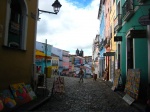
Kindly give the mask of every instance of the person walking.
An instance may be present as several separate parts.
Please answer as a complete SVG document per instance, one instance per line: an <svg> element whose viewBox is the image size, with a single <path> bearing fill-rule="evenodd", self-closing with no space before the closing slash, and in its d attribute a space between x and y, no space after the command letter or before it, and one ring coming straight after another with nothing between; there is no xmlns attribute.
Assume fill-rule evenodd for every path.
<svg viewBox="0 0 150 112"><path fill-rule="evenodd" d="M84 72L81 67L79 73L80 78L79 82L82 81L83 83Z"/></svg>

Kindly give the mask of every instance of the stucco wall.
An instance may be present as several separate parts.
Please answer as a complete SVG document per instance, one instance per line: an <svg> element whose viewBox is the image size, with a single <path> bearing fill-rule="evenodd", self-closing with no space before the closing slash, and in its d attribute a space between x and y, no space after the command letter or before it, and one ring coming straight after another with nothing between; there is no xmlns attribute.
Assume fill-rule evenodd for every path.
<svg viewBox="0 0 150 112"><path fill-rule="evenodd" d="M35 37L36 27L35 29L36 23L37 21L30 16L30 13L36 14L37 5L37 0L33 0L35 1L27 1L28 11L29 15L28 16L28 20L27 35L26 46L26 50L13 49L6 47L2 46L4 45L4 39L3 41L4 35L4 30L3 28L2 35L3 33L2 37L0 37L0 56L1 62L0 60L1 65L0 70L0 89L5 89L9 87L9 84L17 83L21 82L30 83L31 81L31 77L33 74L34 53ZM1 0L0 3L0 23L5 29L6 15L6 6L7 0ZM34 4L36 5L33 5Z"/></svg>

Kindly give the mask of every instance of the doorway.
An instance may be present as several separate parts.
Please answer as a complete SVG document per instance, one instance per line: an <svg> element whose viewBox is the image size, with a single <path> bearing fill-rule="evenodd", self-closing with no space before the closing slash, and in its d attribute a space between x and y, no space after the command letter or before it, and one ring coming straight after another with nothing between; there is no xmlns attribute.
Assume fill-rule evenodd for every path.
<svg viewBox="0 0 150 112"><path fill-rule="evenodd" d="M133 69L134 65L132 64L134 63L133 60L134 62L133 57L133 39L132 38L128 38L127 41L127 71L129 69Z"/></svg>

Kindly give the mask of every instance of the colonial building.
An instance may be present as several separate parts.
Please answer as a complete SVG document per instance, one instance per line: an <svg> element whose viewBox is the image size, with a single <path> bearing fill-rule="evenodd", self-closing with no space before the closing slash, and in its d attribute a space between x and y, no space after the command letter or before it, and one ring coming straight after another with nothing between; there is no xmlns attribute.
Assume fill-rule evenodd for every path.
<svg viewBox="0 0 150 112"><path fill-rule="evenodd" d="M150 25L146 22L144 24L144 21L147 21L149 17L149 7L150 1L148 0L117 0L116 3L118 12L117 14L119 15L116 15L121 22L118 23L118 30L117 28L115 29L116 35L117 36L122 39L121 40L120 47L120 51L118 50L117 54L121 53L120 54L120 66L123 83L124 85L126 81L126 77L129 69L139 69L140 71L140 80L139 97L144 97L146 94L146 90L148 85L148 81L150 82L150 80L148 80L148 56L148 44L149 36L148 38L150 31L148 26ZM121 15L121 17L118 16Z"/></svg>
<svg viewBox="0 0 150 112"><path fill-rule="evenodd" d="M4 89L8 88L10 84L18 83L22 82L27 83L32 83L34 78L34 74L35 72L33 68L34 68L35 63L34 58L35 60L35 44L36 36L37 20L38 4L38 0L0 0L0 51L0 56L1 62L0 60L1 65L0 70L0 80L1 78L0 85L0 89Z"/></svg>
<svg viewBox="0 0 150 112"><path fill-rule="evenodd" d="M96 35L96 36L93 42L92 55L92 60L93 58L92 62L93 60L93 66L95 70L94 71L95 75L96 73L99 79L99 68L100 70L99 66L100 68L99 63L99 35Z"/></svg>

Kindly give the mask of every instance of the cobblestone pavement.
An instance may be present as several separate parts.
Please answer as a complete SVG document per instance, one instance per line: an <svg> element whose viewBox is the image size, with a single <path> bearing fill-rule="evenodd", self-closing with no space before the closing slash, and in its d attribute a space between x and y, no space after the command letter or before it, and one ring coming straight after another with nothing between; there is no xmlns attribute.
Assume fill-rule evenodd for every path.
<svg viewBox="0 0 150 112"><path fill-rule="evenodd" d="M79 78L67 77L65 77L65 93L62 95L55 95L48 101L35 110L36 112L40 111L45 112L45 111L49 112L138 112L138 110L132 106L130 106L117 94L110 89L102 80L98 79L97 81L93 81L93 79L84 79L84 81L83 83L79 83Z"/></svg>

